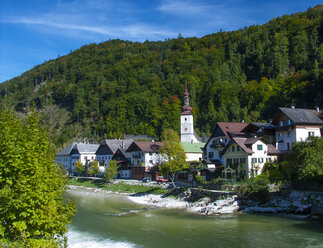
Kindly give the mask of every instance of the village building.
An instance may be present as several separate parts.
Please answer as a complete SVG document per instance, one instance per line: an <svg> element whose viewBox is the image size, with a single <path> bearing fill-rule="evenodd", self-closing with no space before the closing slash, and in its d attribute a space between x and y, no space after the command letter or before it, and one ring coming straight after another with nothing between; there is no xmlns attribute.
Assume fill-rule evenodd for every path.
<svg viewBox="0 0 323 248"><path fill-rule="evenodd" d="M248 138L243 136L241 137L233 137L230 141L225 147L221 153L225 156L224 170L222 172L222 176L223 178L236 180L261 174L265 163L268 162L277 162L277 156L279 155L279 151L275 147L275 146L269 143L262 137L256 137Z"/></svg>
<svg viewBox="0 0 323 248"><path fill-rule="evenodd" d="M248 123L221 122L218 122L215 127L211 135L207 141L204 147L205 154L205 158L208 162L216 165L220 165L225 163L225 159L222 152L225 147L229 142L232 138L232 137L243 134L242 131L246 126L247 128Z"/></svg>
<svg viewBox="0 0 323 248"><path fill-rule="evenodd" d="M163 146L163 142L140 141L134 141L129 147L126 152L131 154L131 170L132 178L135 179L141 180L145 177L149 177L152 181L155 179L158 168L155 166L161 165L165 160L165 159L160 152L160 148Z"/></svg>
<svg viewBox="0 0 323 248"><path fill-rule="evenodd" d="M308 137L313 136L321 137L321 129L323 125L323 121L317 116L318 111L309 109L301 109L293 107L291 108L279 108L276 113L273 119L272 124L276 126L275 130L276 138L276 147L279 151L284 152L291 150L292 146L295 142L306 141Z"/></svg>
<svg viewBox="0 0 323 248"><path fill-rule="evenodd" d="M197 143L185 142L181 142L181 144L184 150L186 157L186 161L189 162L202 162L203 160L203 148L205 144L206 143Z"/></svg>
<svg viewBox="0 0 323 248"><path fill-rule="evenodd" d="M131 177L131 153L125 151L128 149L119 148L112 157L111 160L117 161L116 162L118 166L118 170L117 173L116 178L126 179L130 179Z"/></svg>
<svg viewBox="0 0 323 248"><path fill-rule="evenodd" d="M134 140L132 139L107 139L102 142L101 142L99 147L96 153L96 159L102 167L103 166L107 166L114 155L118 149L127 149Z"/></svg>
<svg viewBox="0 0 323 248"><path fill-rule="evenodd" d="M192 107L190 106L189 99L189 94L186 85L185 89L184 98L184 106L182 107L182 111L180 119L181 119L181 142L184 142L197 143L201 142L201 138L197 135L194 129L194 123L192 111Z"/></svg>
<svg viewBox="0 0 323 248"><path fill-rule="evenodd" d="M96 152L100 146L97 144L78 143L74 142L61 151L62 152L57 153L55 161L56 164L62 164L68 172L69 174L73 174L74 169L74 165L79 161L80 162L84 165L88 164L93 161L96 160Z"/></svg>

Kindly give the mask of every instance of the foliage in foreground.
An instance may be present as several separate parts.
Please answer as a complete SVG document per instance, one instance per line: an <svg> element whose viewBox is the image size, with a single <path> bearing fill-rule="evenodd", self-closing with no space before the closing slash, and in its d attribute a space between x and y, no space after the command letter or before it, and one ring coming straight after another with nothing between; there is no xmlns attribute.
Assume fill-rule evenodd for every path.
<svg viewBox="0 0 323 248"><path fill-rule="evenodd" d="M269 194L269 182L267 179L259 178L252 178L250 179L249 179L244 183L239 186L236 187L236 191L239 197L241 197L260 202L265 202L268 200Z"/></svg>
<svg viewBox="0 0 323 248"><path fill-rule="evenodd" d="M293 181L298 180L305 181L309 182L314 180L315 181L322 180L323 174L323 138L315 137L309 137L307 141L298 142L293 145L291 153L287 155L285 162L282 165L285 174L288 179Z"/></svg>
<svg viewBox="0 0 323 248"><path fill-rule="evenodd" d="M5 109L1 109L0 114L0 238L6 239L8 242L15 241L23 243L25 247L36 245L33 247L41 247L40 243L47 243L49 247L59 246L59 240L64 240L64 235L67 231L67 226L70 222L75 210L75 206L70 203L67 204L63 202L63 195L67 179L60 167L56 166L54 162L54 150L45 131L38 124L38 119L34 113L21 120L13 113Z"/></svg>

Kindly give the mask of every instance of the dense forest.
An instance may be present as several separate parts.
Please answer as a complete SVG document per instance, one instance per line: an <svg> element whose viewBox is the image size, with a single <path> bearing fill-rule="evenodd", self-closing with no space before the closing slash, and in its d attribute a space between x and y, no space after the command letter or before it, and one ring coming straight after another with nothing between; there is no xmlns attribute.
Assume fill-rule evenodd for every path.
<svg viewBox="0 0 323 248"><path fill-rule="evenodd" d="M172 128L178 131L180 127L179 118L185 84L188 85L195 118L195 127L199 135L209 135L216 121L270 121L278 106L289 106L293 103L300 108L308 108L323 107L323 6L319 5L304 12L278 17L263 25L249 27L230 32L220 32L199 38L185 38L180 35L175 39L154 42L148 41L143 43L119 40L111 40L97 44L86 45L69 54L47 62L9 81L0 84L0 103L13 108L18 112L27 112L34 108L42 113L44 125L48 125L54 143L59 146L74 139L89 138L96 141L106 138L121 137L127 134L146 134L158 139L165 128Z"/></svg>

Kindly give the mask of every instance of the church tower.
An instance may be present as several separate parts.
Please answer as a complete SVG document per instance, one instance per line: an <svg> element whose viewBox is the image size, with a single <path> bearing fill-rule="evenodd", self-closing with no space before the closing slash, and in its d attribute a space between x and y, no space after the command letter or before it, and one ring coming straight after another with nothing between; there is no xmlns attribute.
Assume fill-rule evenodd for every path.
<svg viewBox="0 0 323 248"><path fill-rule="evenodd" d="M187 85L186 84L184 95L184 106L182 107L181 120L181 142L199 143L197 136L195 133L194 128L193 116L192 111L192 107L190 107L189 98L189 94L187 89Z"/></svg>

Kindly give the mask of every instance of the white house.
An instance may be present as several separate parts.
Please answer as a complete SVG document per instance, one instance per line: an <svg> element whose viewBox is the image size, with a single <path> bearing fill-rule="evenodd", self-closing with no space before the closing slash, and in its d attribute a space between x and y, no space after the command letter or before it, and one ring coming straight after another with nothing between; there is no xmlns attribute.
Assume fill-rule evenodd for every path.
<svg viewBox="0 0 323 248"><path fill-rule="evenodd" d="M206 143L197 143L185 142L181 142L183 148L186 156L186 161L189 162L198 162L203 160L203 148L205 144Z"/></svg>
<svg viewBox="0 0 323 248"><path fill-rule="evenodd" d="M155 165L161 165L166 159L160 154L160 148L164 145L162 142L140 141L134 141L129 147L126 152L131 154L131 170L132 178L141 180L145 175L146 172L151 172L156 170Z"/></svg>
<svg viewBox="0 0 323 248"><path fill-rule="evenodd" d="M300 109L294 107L290 108L279 108L276 113L273 119L272 124L276 126L275 134L276 136L276 148L282 152L286 152L290 150L295 142L305 141L308 137L313 136L321 137L321 133L320 129L323 125L323 121L315 114L317 114L316 110L304 109Z"/></svg>
<svg viewBox="0 0 323 248"><path fill-rule="evenodd" d="M75 163L79 161L84 165L93 161L96 160L96 152L99 147L99 145L98 144L94 144L78 143L75 142L68 146L56 155L56 157L55 162L58 164L62 164L69 173L69 174L73 174L73 170Z"/></svg>
<svg viewBox="0 0 323 248"><path fill-rule="evenodd" d="M223 164L225 163L225 159L222 152L225 147L229 142L232 138L234 136L242 134L241 130L245 128L248 124L248 123L221 122L220 122L218 122L215 127L211 135L207 141L204 147L205 155L205 159L210 162L214 164Z"/></svg>
<svg viewBox="0 0 323 248"><path fill-rule="evenodd" d="M102 142L101 143L97 151L96 152L96 160L103 166L107 166L114 155L118 149L127 149L134 140L132 139L107 139Z"/></svg>
<svg viewBox="0 0 323 248"><path fill-rule="evenodd" d="M276 163L279 152L272 144L268 144L262 137L251 138L241 137L233 137L231 141L227 144L225 148L222 152L225 158L225 168L222 173L224 178L231 179L237 179L246 177L255 176L261 174L265 163L271 161Z"/></svg>

